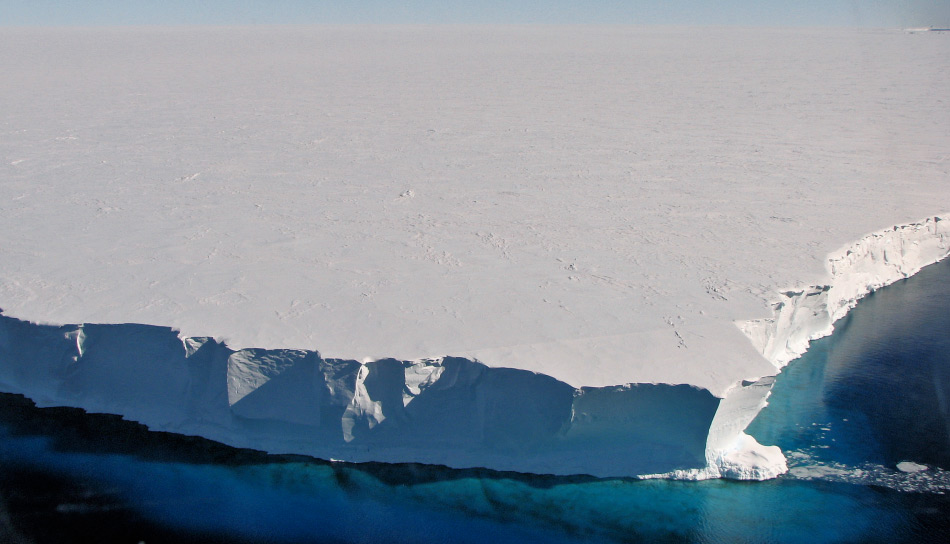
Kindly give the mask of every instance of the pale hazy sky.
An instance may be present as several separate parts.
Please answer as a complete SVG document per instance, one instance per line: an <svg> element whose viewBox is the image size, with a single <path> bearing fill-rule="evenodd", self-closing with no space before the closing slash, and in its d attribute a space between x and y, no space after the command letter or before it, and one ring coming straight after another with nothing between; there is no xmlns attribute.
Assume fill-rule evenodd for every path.
<svg viewBox="0 0 950 544"><path fill-rule="evenodd" d="M364 0L90 0L86 1L50 0L0 0L0 26L107 25L347 23L560 23L689 24L796 26L804 25L893 27L950 25L950 0L593 0L581 1L559 0Z"/></svg>

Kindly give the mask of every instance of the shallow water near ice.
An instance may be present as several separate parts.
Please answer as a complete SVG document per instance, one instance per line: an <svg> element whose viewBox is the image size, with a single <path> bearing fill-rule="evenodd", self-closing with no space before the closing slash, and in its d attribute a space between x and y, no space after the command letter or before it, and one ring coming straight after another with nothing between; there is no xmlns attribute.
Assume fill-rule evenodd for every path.
<svg viewBox="0 0 950 544"><path fill-rule="evenodd" d="M270 456L162 433L152 433L115 417L87 415L72 409L37 409L18 397L4 394L0 407L0 530L8 541L105 541L347 542L942 542L950 537L950 476L950 450L947 403L950 391L950 260L869 296L824 339L814 342L808 353L780 374L768 406L747 430L763 444L779 444L789 457L790 474L768 482L628 480L547 477L410 465L328 463L299 457ZM929 466L925 471L907 475L895 467L904 460Z"/></svg>

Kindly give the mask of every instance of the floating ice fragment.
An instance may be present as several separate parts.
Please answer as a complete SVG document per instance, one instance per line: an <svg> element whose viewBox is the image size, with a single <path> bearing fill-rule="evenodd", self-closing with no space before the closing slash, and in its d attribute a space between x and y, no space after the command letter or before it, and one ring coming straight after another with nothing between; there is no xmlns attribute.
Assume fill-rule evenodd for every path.
<svg viewBox="0 0 950 544"><path fill-rule="evenodd" d="M899 471L907 473L915 473L924 471L928 470L928 466L920 464L910 461L902 461L895 466Z"/></svg>

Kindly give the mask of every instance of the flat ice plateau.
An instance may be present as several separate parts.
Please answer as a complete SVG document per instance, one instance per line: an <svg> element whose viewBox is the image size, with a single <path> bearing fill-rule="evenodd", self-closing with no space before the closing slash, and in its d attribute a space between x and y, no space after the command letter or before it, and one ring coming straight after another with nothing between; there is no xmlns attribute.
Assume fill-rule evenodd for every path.
<svg viewBox="0 0 950 544"><path fill-rule="evenodd" d="M4 29L0 35L0 308L0 383L43 402L116 412L160 429L202 434L234 444L355 460L417 461L563 474L770 477L785 470L783 455L741 433L765 402L773 376L865 294L946 256L950 247L950 40L946 34L875 30L491 26L485 27L300 27L268 28Z"/></svg>

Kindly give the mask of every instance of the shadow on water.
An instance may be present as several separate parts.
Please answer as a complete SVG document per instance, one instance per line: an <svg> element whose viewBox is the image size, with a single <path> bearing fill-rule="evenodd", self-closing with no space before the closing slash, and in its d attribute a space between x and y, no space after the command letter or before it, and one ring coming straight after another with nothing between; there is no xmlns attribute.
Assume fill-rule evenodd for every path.
<svg viewBox="0 0 950 544"><path fill-rule="evenodd" d="M206 438L151 430L139 423L125 420L120 416L108 414L91 414L82 409L67 407L36 408L35 403L22 395L0 393L0 423L11 435L47 437L54 451L102 454L125 454L145 461L230 466L272 464L306 463L340 472L358 470L370 475L388 485L405 485L470 478L486 478L514 480L539 488L570 483L579 483L603 480L590 476L581 475L571 476L534 475L478 468L454 469L442 466L413 463L398 464L369 462L363 463L337 463L297 454L270 454L262 451L228 446Z"/></svg>
<svg viewBox="0 0 950 544"><path fill-rule="evenodd" d="M148 431L143 426L114 417L65 408L36 409L26 398L0 394L3 434L0 440L0 529L6 536L25 535L21 542L485 542L782 542L899 541L920 525L902 507L903 493L841 483L782 480L755 483L606 480L536 476L413 465L330 463L298 456L282 456L232 448L205 439ZM937 504L938 511L946 513L950 508ZM935 508L931 500L923 508Z"/></svg>
<svg viewBox="0 0 950 544"><path fill-rule="evenodd" d="M946 382L946 346L950 305L945 297L950 261L867 298L831 337L815 342L812 350L779 377L769 406L748 430L764 443L779 443L789 454L794 474L766 482L632 480L542 476L419 465L331 463L301 456L276 455L225 446L205 439L152 431L122 418L67 408L39 408L17 395L0 395L0 541L21 542L480 542L950 542L950 495L890 484L888 478L867 480L828 477L835 472L874 471L900 479L892 464L905 459L945 467Z"/></svg>
<svg viewBox="0 0 950 544"><path fill-rule="evenodd" d="M362 478L381 488L391 486L372 476L375 471L385 475L399 469L378 464L362 467L348 466L297 456L273 455L230 447L204 439L149 431L142 426L115 417L66 408L36 409L31 402L16 395L0 395L3 416L0 448L0 541L46 542L125 541L138 542L440 542L459 536L459 542L477 542L476 534L507 542L563 542L561 535L543 528L506 527L493 520L467 519L466 514L435 510L417 512L380 492L377 497L365 492ZM408 479L422 467L406 467ZM433 466L430 480L445 472ZM464 524L471 534L457 529Z"/></svg>
<svg viewBox="0 0 950 544"><path fill-rule="evenodd" d="M0 395L0 423L6 431L0 442L0 490L5 515L0 527L8 536L24 534L23 542L135 541L162 542L234 541L239 542L619 542L836 541L873 533L871 519L893 536L907 527L906 519L893 512L891 495L848 484L783 481L759 483L607 480L537 476L414 465L330 463L297 456L282 456L232 448L204 439L151 431L116 417L66 408L36 409L30 401L15 395ZM827 517L826 506L833 505L837 515Z"/></svg>

